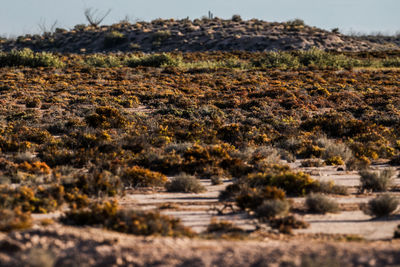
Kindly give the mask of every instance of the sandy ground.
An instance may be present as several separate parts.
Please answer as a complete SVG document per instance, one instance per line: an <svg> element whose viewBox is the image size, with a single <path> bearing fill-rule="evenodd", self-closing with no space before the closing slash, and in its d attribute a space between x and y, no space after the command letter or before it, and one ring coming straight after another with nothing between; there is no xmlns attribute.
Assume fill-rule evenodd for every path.
<svg viewBox="0 0 400 267"><path fill-rule="evenodd" d="M213 186L208 180L201 180L202 184L207 188L207 192L198 194L184 193L169 193L165 192L142 194L144 193L136 193L128 194L120 203L126 207L148 209L163 207L162 212L164 214L180 218L185 225L190 227L195 231L200 233L206 229L211 220L224 220L233 222L234 224L247 230L251 230L257 228L257 222L245 213L241 212L232 213L229 209L225 210L224 215L219 215L217 210L223 207L218 201L218 194L232 181L226 181L221 185ZM351 207L350 210L345 210L335 214L318 215L310 214L301 214L297 216L310 224L309 229L297 230L294 233L305 234L316 234L320 233L329 234L340 234L357 235L369 240L376 240L389 239L393 236L394 230L400 223L400 214L387 219L372 219L371 216L364 214L357 205L365 204L377 195L375 194L369 194L357 195L353 193L347 196L336 196L335 199L339 204ZM354 193L359 183L359 176L356 171L349 172L338 170L338 167L301 168L299 160L290 167L312 174L313 178L323 181L333 181L337 184L346 186L353 189ZM293 198L293 202L304 203L305 198ZM377 165L372 167L378 169L389 168L385 165ZM400 184L400 179L396 178L395 182L396 186Z"/></svg>
<svg viewBox="0 0 400 267"><path fill-rule="evenodd" d="M358 195L354 193L346 196L334 196L342 208L341 213L320 215L301 213L296 215L311 224L308 229L296 230L293 235L286 235L271 231L266 227L253 232L246 237L230 237L226 239L210 239L203 235L193 239L187 238L139 237L88 227L79 228L67 226L56 223L45 227L36 225L33 229L5 234L0 233L0 266L10 267L23 266L38 266L42 267L59 266L186 266L194 267L207 266L287 266L400 266L400 240L392 239L394 229L400 222L400 213L385 220L372 219L360 210L359 205L368 202L375 194ZM259 223L244 212L232 212L228 209L221 217L216 210L222 208L218 200L219 193L231 181L225 181L223 185L212 186L209 181L203 180L208 192L196 194L157 192L130 192L120 202L124 207L146 209L162 208L162 213L181 218L183 223L198 232L204 231L212 219L227 220L246 229L254 230ZM326 167L315 169L309 168L301 170L319 172L314 178L334 181L353 188L358 185L359 177L355 172L344 172L332 167ZM60 213L42 215L34 215L34 219L57 218ZM293 198L295 206L301 206L305 198Z"/></svg>

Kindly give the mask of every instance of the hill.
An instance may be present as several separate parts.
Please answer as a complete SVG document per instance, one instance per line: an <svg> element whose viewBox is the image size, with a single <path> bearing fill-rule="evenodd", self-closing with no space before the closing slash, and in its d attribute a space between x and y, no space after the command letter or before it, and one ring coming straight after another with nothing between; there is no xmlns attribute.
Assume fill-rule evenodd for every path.
<svg viewBox="0 0 400 267"><path fill-rule="evenodd" d="M312 47L326 50L354 52L359 51L371 51L396 50L400 47L390 38L364 38L347 36L335 31L328 31L305 25L301 19L282 23L264 21L255 19L244 21L236 17L232 20L214 19L176 20L172 19L166 20L160 19L149 22L138 22L134 24L126 23L120 23L109 26L94 27L81 24L75 26L73 30L58 29L53 33L45 33L41 35L27 35L18 37L14 40L6 39L0 40L0 51L9 51L13 49L30 48L35 51L46 51L68 53L126 52L140 51L145 52L167 52L176 51L187 52L210 51L233 51L237 50L250 51L297 50L306 50Z"/></svg>

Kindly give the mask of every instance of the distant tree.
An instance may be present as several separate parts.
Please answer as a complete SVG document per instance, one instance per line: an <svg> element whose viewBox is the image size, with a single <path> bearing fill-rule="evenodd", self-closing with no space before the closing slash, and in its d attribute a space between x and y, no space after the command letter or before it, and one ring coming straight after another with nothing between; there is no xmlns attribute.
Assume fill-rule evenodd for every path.
<svg viewBox="0 0 400 267"><path fill-rule="evenodd" d="M103 14L99 14L98 10L93 10L93 8L86 8L84 12L84 14L86 18L90 25L94 27L98 27L103 20L110 14L111 10L110 8L107 12L106 12Z"/></svg>

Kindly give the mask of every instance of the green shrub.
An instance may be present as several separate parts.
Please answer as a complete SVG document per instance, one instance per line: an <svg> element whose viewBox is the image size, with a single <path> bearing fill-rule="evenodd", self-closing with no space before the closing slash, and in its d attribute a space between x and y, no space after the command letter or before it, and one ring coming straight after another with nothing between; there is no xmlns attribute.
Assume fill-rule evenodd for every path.
<svg viewBox="0 0 400 267"><path fill-rule="evenodd" d="M324 195L320 194L310 194L306 199L306 205L307 207L309 212L314 213L324 214L327 213L333 213L338 211L339 210L339 206L338 205L334 200L330 199Z"/></svg>
<svg viewBox="0 0 400 267"><path fill-rule="evenodd" d="M159 67L174 66L178 66L179 64L178 60L173 58L170 55L162 53L164 54L157 54L149 55L141 57L133 57L129 59L125 62L128 67L136 67L140 66L149 67Z"/></svg>
<svg viewBox="0 0 400 267"><path fill-rule="evenodd" d="M155 46L159 46L166 40L171 37L171 32L168 30L162 30L155 32L152 37L153 39L153 43L151 43Z"/></svg>
<svg viewBox="0 0 400 267"><path fill-rule="evenodd" d="M111 48L115 46L119 45L127 41L127 40L126 36L122 33L117 31L111 31L106 34L104 38L104 43L103 43L105 48Z"/></svg>
<svg viewBox="0 0 400 267"><path fill-rule="evenodd" d="M29 49L30 48L26 48L22 50L13 50L10 52L0 52L0 67L13 66L39 67L63 67L64 63L61 62L59 58L52 54L44 52L40 53L36 53Z"/></svg>
<svg viewBox="0 0 400 267"><path fill-rule="evenodd" d="M200 193L206 191L206 189L199 181L196 177L183 173L173 178L172 179L172 180L166 184L166 188L168 192L174 192L193 193Z"/></svg>
<svg viewBox="0 0 400 267"><path fill-rule="evenodd" d="M300 65L298 59L291 54L287 52L268 52L262 57L258 59L252 61L252 65L255 67L270 68L274 68L289 69L298 68Z"/></svg>
<svg viewBox="0 0 400 267"><path fill-rule="evenodd" d="M399 203L398 199L388 194L385 194L369 201L368 204L368 210L366 210L366 213L374 217L385 217L390 215L394 212L395 212L399 204Z"/></svg>
<svg viewBox="0 0 400 267"><path fill-rule="evenodd" d="M359 66L361 63L344 55L336 55L316 48L312 48L312 49L304 51L299 51L298 56L300 64L306 67L315 67L323 69L329 68L334 69L338 69L354 67Z"/></svg>
<svg viewBox="0 0 400 267"><path fill-rule="evenodd" d="M400 67L400 58L398 57L394 57L396 58L387 58L382 61L382 66L385 67Z"/></svg>
<svg viewBox="0 0 400 267"><path fill-rule="evenodd" d="M389 188L393 183L395 172L393 169L386 169L379 171L375 171L365 170L359 171L360 179L360 192L369 191L376 192L380 192L387 191Z"/></svg>
<svg viewBox="0 0 400 267"><path fill-rule="evenodd" d="M85 64L89 66L96 67L110 68L114 67L118 67L122 65L122 63L120 59L116 56L111 55L93 54L95 55L91 55L85 58Z"/></svg>
<svg viewBox="0 0 400 267"><path fill-rule="evenodd" d="M277 199L279 200L266 200L260 205L259 205L255 211L257 217L263 220L263 219L267 219L274 218L278 216L282 216L287 214L289 210L290 206L289 202L285 200L281 200Z"/></svg>
<svg viewBox="0 0 400 267"><path fill-rule="evenodd" d="M122 171L121 178L124 184L135 187L143 187L158 186L162 186L166 183L167 179L168 178L164 175L158 172L154 172L144 168L137 166L133 166Z"/></svg>

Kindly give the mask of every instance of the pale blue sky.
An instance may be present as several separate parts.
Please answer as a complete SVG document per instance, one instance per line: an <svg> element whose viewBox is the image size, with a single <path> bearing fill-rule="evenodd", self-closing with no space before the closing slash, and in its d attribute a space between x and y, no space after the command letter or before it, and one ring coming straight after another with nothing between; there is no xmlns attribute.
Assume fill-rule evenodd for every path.
<svg viewBox="0 0 400 267"><path fill-rule="evenodd" d="M192 19L204 16L210 9L216 17L229 18L234 14L240 14L244 19L257 18L269 21L285 21L295 18L302 18L307 24L327 29L337 27L346 32L350 30L369 33L379 31L385 33L394 33L400 30L400 0L244 0L204 0L198 1L180 0L67 0L0 0L1 7L0 12L0 34L8 36L39 32L38 23L50 25L57 20L59 27L70 28L77 24L86 23L83 13L84 9L88 7L96 8L101 11L113 9L103 24L111 24L117 22L127 16L132 19L149 20L157 18L184 18L188 16Z"/></svg>

